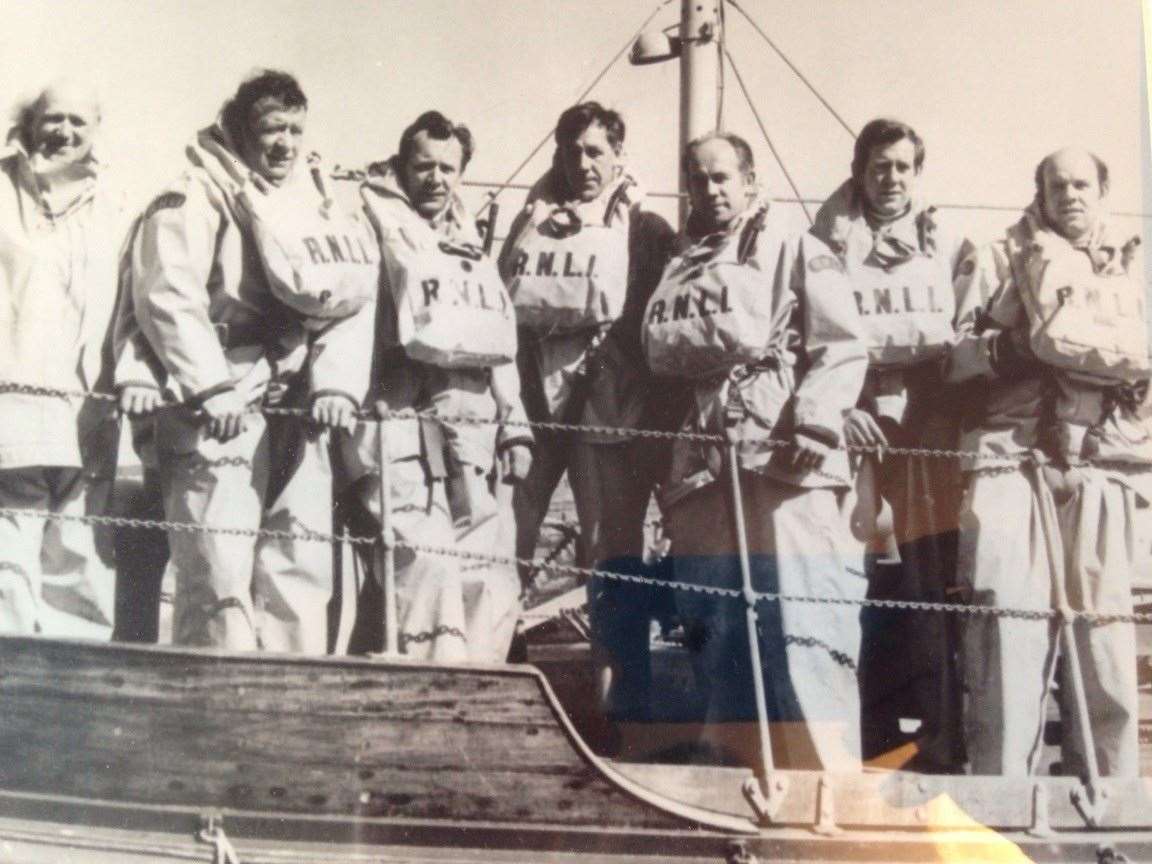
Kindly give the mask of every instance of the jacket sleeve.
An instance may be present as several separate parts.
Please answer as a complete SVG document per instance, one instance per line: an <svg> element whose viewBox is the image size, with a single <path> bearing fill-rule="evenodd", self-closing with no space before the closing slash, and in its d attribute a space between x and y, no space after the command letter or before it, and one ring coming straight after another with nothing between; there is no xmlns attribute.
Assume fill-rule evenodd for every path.
<svg viewBox="0 0 1152 864"><path fill-rule="evenodd" d="M1032 364L1015 335L1027 317L1013 275L1006 248L1002 242L996 242L971 252L958 266L954 283L957 303L956 336L944 362L944 377L947 382L960 383L979 378L993 379L1018 377L1028 372Z"/></svg>
<svg viewBox="0 0 1152 864"><path fill-rule="evenodd" d="M318 335L312 346L312 361L310 366L312 399L326 395L342 395L350 399L358 406L364 406L368 402L375 340L376 302L369 302L355 314L336 321Z"/></svg>
<svg viewBox="0 0 1152 864"><path fill-rule="evenodd" d="M130 386L148 387L160 389L165 376L163 369L140 328L133 301L131 283L132 271L132 246L140 226L138 221L133 226L126 251L122 259L121 278L111 332L112 346L112 387L117 390Z"/></svg>
<svg viewBox="0 0 1152 864"><path fill-rule="evenodd" d="M226 358L209 315L210 301L208 283L216 253L217 237L223 219L196 182L188 181L175 191L164 193L147 208L132 248L132 300L140 327L157 357L187 399L199 400L233 386Z"/></svg>
<svg viewBox="0 0 1152 864"><path fill-rule="evenodd" d="M803 341L802 355L805 359L795 395L796 430L832 446L838 445L845 414L857 403L868 367L867 353L862 338L862 326L842 264L824 244L811 235L805 235L800 239L798 252L785 252L793 256L790 266L777 272L786 273L798 298L796 309Z"/></svg>
<svg viewBox="0 0 1152 864"><path fill-rule="evenodd" d="M509 425L509 421L515 424L526 422L528 418L522 402L520 386L521 382L517 364L513 362L503 364L492 368L492 393L498 407L501 423L497 429L496 446L498 451L517 444L531 445L534 441L534 435L529 427L521 425Z"/></svg>

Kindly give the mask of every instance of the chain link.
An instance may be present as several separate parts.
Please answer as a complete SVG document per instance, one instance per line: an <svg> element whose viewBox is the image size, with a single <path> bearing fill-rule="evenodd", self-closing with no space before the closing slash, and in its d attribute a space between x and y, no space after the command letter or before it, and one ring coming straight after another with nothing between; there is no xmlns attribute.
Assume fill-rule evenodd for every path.
<svg viewBox="0 0 1152 864"><path fill-rule="evenodd" d="M727 439L722 435L716 434L575 424L550 421L502 420L467 416L445 415L411 410L378 412L359 408L354 415L360 423L386 422L424 419L459 425L496 426L544 430L563 433L592 433L598 435L657 440L685 440L703 443L724 444ZM935 448L896 447L882 445L858 445L842 443L833 448L852 453L965 460L1009 466L1007 470L1031 459L1030 453L996 454ZM0 382L0 393L10 392L49 397L87 399L117 403L116 394L45 387L14 382ZM257 405L248 407L248 413L305 419L312 418L308 409ZM786 449L792 446L788 441L769 439L757 442L757 446L773 449ZM163 407L177 407L182 403L166 402Z"/></svg>
<svg viewBox="0 0 1152 864"><path fill-rule="evenodd" d="M0 517L45 519L51 521L67 521L93 525L185 532L198 532L247 537L371 546L379 542L379 538L305 530L299 533L275 529L220 527L197 523L98 515L76 515L29 509L0 507ZM440 556L475 563L533 568L576 577L604 579L662 589L736 599L744 597L742 590L666 580L640 575L556 563L545 560L496 555L395 540L390 544L391 548ZM754 591L756 603L796 603L980 616L1038 621L1060 618L1064 613L1054 609L1034 610L922 601L857 598L820 597ZM1069 609L1068 616L1096 624L1119 623L1152 624L1152 613L1104 613ZM852 568L846 568L849 573L860 577L865 574Z"/></svg>

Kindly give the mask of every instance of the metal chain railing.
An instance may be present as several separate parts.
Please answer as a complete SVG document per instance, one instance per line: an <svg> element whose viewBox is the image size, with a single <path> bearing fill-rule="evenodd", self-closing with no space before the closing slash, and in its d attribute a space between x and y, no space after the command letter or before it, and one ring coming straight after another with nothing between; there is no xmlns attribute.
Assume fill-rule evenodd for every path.
<svg viewBox="0 0 1152 864"><path fill-rule="evenodd" d="M587 433L615 437L667 440L687 440L702 443L723 444L726 439L720 434L576 424L559 422L487 418L407 410L382 412L360 409L355 415L358 422L367 423L425 419L451 424L537 429L565 433ZM1030 460L1030 453L1004 454L934 448L902 447L882 445L860 445L841 443L832 448L852 453L932 458L947 458L1014 466ZM92 391L71 390L10 382L0 382L0 392L74 399L90 399L115 403L119 399L115 394ZM309 419L312 414L305 408L252 405L248 413ZM792 445L785 440L769 439L757 442L757 446L773 449L787 449ZM168 410L186 407L181 403L167 402L158 410Z"/></svg>
<svg viewBox="0 0 1152 864"><path fill-rule="evenodd" d="M1065 616L1095 624L1119 623L1152 624L1152 613L1107 613L1084 610L1025 609L924 601L866 598L821 597L770 592L753 592L757 603L800 603L813 605L850 606L865 608L1029 620L1058 620ZM176 532L197 532L270 539L375 546L382 538L305 530L298 532L273 529L215 526L198 523L101 515L64 514L32 509L0 507L0 518L23 518L80 523L99 526L160 530ZM442 547L393 539L385 544L389 548L496 566L536 568L559 574L632 583L653 588L715 596L739 600L745 595L738 589L660 579L648 576L553 562L543 559L523 558ZM847 573L862 577L863 573L848 566Z"/></svg>

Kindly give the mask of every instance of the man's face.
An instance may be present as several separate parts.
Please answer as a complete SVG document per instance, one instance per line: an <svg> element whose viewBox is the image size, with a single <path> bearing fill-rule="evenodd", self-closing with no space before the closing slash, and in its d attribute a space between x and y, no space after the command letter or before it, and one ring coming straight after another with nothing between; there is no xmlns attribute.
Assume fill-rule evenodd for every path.
<svg viewBox="0 0 1152 864"><path fill-rule="evenodd" d="M687 161L687 180L692 212L705 231L713 232L725 229L746 209L752 198L754 175L742 173L737 152L729 142L722 139L713 139L693 148Z"/></svg>
<svg viewBox="0 0 1152 864"><path fill-rule="evenodd" d="M1078 151L1061 151L1048 159L1043 176L1043 217L1050 227L1069 240L1076 241L1090 234L1102 217L1104 208L1104 193L1100 186L1096 164L1089 154Z"/></svg>
<svg viewBox="0 0 1152 864"><path fill-rule="evenodd" d="M250 110L247 136L241 144L241 156L249 168L274 185L280 185L288 179L300 154L307 115L304 107L285 108L281 101L275 97L267 96L256 101Z"/></svg>
<svg viewBox="0 0 1152 864"><path fill-rule="evenodd" d="M32 122L30 133L32 154L46 161L61 165L78 162L86 158L91 152L93 139L99 123L99 110L93 95L80 92L77 88L50 88L40 97Z"/></svg>
<svg viewBox="0 0 1152 864"><path fill-rule="evenodd" d="M448 206L452 196L462 180L463 147L455 135L445 139L431 138L426 131L420 131L413 139L413 145L410 155L401 169L401 182L414 208L421 217L428 219L435 217Z"/></svg>
<svg viewBox="0 0 1152 864"><path fill-rule="evenodd" d="M897 217L907 211L920 176L920 170L915 167L915 145L907 137L890 144L873 146L861 177L863 193L873 211L883 217Z"/></svg>
<svg viewBox="0 0 1152 864"><path fill-rule="evenodd" d="M620 157L609 142L606 129L600 123L592 123L580 135L560 148L559 155L565 179L570 190L582 201L594 201L617 176Z"/></svg>

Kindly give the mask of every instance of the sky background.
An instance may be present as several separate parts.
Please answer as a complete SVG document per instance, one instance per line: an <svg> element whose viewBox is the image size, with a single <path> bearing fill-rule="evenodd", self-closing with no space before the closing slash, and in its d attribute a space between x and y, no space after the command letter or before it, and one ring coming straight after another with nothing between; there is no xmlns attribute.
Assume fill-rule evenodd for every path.
<svg viewBox="0 0 1152 864"><path fill-rule="evenodd" d="M471 125L479 144L469 177L502 181L657 5L657 0L365 0L0 0L0 104L11 105L57 73L78 73L97 82L105 96L105 157L118 165L134 198L144 198L180 171L183 144L212 118L243 75L260 65L284 68L298 75L310 99L309 142L333 163L356 167L391 154L401 131L421 111L434 107ZM1031 198L1033 166L1043 154L1070 142L1093 148L1113 166L1115 210L1152 211L1140 1L1118 0L739 0L855 130L877 115L896 116L913 124L928 142L925 194L941 203L1024 205ZM803 196L825 197L847 176L852 140L733 9L728 9L728 45ZM623 58L591 95L625 115L632 168L650 190L676 189L678 64L632 67ZM753 142L762 180L773 194L790 193L729 73L724 124ZM1012 219L1012 213L951 213L954 223L984 240ZM519 178L530 183L548 166L549 145ZM652 26L671 26L679 17L679 1L664 7ZM502 200L505 225L518 199L511 193Z"/></svg>

